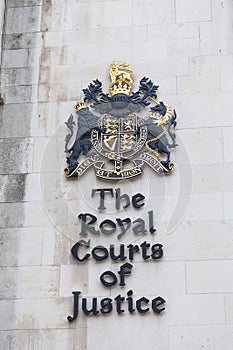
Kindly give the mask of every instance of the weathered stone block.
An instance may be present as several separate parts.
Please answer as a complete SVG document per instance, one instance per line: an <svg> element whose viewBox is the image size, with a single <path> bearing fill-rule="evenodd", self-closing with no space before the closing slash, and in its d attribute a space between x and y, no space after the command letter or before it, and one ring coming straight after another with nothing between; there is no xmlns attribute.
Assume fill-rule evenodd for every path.
<svg viewBox="0 0 233 350"><path fill-rule="evenodd" d="M233 166L232 162L227 164L204 164L192 165L192 170L193 174L192 183L193 192L196 193L219 192L229 192L227 191L233 192L233 179L232 174L233 170Z"/></svg>
<svg viewBox="0 0 233 350"><path fill-rule="evenodd" d="M27 174L26 180L25 183L25 195L24 200L27 201L32 201L41 200L40 185L40 178L39 174L35 173L33 174Z"/></svg>
<svg viewBox="0 0 233 350"><path fill-rule="evenodd" d="M219 30L220 24L219 20L216 23L212 22L200 23L200 47L202 55L210 55L229 54L233 54L232 35L232 25L231 20L226 17L221 22L221 30Z"/></svg>
<svg viewBox="0 0 233 350"><path fill-rule="evenodd" d="M5 2L1 2L0 7L0 43L1 50L2 52L3 43L2 45L3 33L4 23L5 15L4 17L5 11ZM1 65L2 57L2 53L1 51L0 65Z"/></svg>
<svg viewBox="0 0 233 350"><path fill-rule="evenodd" d="M209 128L208 130L206 129L179 130L179 135L182 139L184 143L186 149L190 155L191 164L223 163L223 159L222 148L223 145L222 132L220 128Z"/></svg>
<svg viewBox="0 0 233 350"><path fill-rule="evenodd" d="M49 173L40 174L40 187L41 185L42 195L44 194L42 193L46 194L46 199L51 201L56 200L62 199L65 195L64 191L61 177L61 173L59 172L55 173L55 171L53 174Z"/></svg>
<svg viewBox="0 0 233 350"><path fill-rule="evenodd" d="M158 94L160 97L161 98L165 98L166 100L166 96L169 94L176 94L177 90L177 81L175 77L158 77L156 74L155 77L151 76L152 81L154 81L157 86L158 83L159 87Z"/></svg>
<svg viewBox="0 0 233 350"><path fill-rule="evenodd" d="M226 127L228 128L223 128L223 137L224 155L224 162L228 163L232 163L233 161L233 156L231 151L233 146L233 141L232 137L233 127Z"/></svg>
<svg viewBox="0 0 233 350"><path fill-rule="evenodd" d="M231 193L225 193L224 196L224 219L228 221L233 220L232 204L233 196L233 192Z"/></svg>
<svg viewBox="0 0 233 350"><path fill-rule="evenodd" d="M22 85L18 86L6 86L2 87L2 93L4 97L5 103L9 104L14 103L20 103L35 102L35 101L37 94L37 86L27 85Z"/></svg>
<svg viewBox="0 0 233 350"><path fill-rule="evenodd" d="M58 107L57 104L53 104L43 103L41 102L34 106L34 111L33 118L31 121L31 134L35 137L44 136L48 136L52 134L52 132L53 120L57 112Z"/></svg>
<svg viewBox="0 0 233 350"><path fill-rule="evenodd" d="M124 2L120 1L97 2L93 3L85 3L77 4L72 6L72 29L90 28L107 27L114 27L129 26L131 23L131 1L125 0ZM95 15L98 13L98 16Z"/></svg>
<svg viewBox="0 0 233 350"><path fill-rule="evenodd" d="M15 0L8 0L7 3L7 8L14 8L21 7L25 7L40 6L41 4L41 0L20 0L20 2L16 2Z"/></svg>
<svg viewBox="0 0 233 350"><path fill-rule="evenodd" d="M27 174L20 174L14 175L16 174L12 175L0 175L0 202L20 202L24 200L26 178Z"/></svg>
<svg viewBox="0 0 233 350"><path fill-rule="evenodd" d="M22 67L27 66L28 58L28 50L26 49L19 49L15 50L3 50L3 54L2 65L3 68Z"/></svg>
<svg viewBox="0 0 233 350"><path fill-rule="evenodd" d="M110 27L106 28L104 27L92 28L83 28L76 31L59 32L53 31L46 32L44 35L44 43L46 48L57 47L61 50L61 44L63 49L67 50L66 47L72 47L77 48L77 41L82 48L85 46L95 45L98 39L101 38L101 41L105 43L106 46L116 44L128 43L134 41L136 37L138 41L143 42L147 40L147 31L146 25L142 25L138 26L123 26L116 29Z"/></svg>
<svg viewBox="0 0 233 350"><path fill-rule="evenodd" d="M220 324L224 322L225 315L224 314L224 299L222 295L214 294L201 294L197 295L191 295L183 296L181 295L172 297L173 301L171 304L169 302L169 313L164 314L164 321L171 325L171 324L202 325L209 325Z"/></svg>
<svg viewBox="0 0 233 350"><path fill-rule="evenodd" d="M88 293L89 286L88 285L88 265L80 264L76 263L78 264L70 265L62 265L60 269L60 294L58 294L62 297L70 297L70 295L71 291L83 289L83 292ZM98 281L96 281L97 285Z"/></svg>
<svg viewBox="0 0 233 350"><path fill-rule="evenodd" d="M33 113L33 108L32 104L24 104L18 103L20 104L7 104L3 106L0 110L0 138L23 137L30 137L30 126Z"/></svg>
<svg viewBox="0 0 233 350"><path fill-rule="evenodd" d="M27 138L9 138L4 140L2 138L0 141L0 147L2 151L2 157L0 161L0 172L3 174L9 174L26 173L31 171L32 167L31 161L32 153L32 140Z"/></svg>
<svg viewBox="0 0 233 350"><path fill-rule="evenodd" d="M169 345L170 343L169 350L184 350L188 349L192 350L201 349L205 349L218 350L222 348L230 350L232 346L233 338L232 331L233 333L233 327L224 325L200 326L191 326L171 326L169 329Z"/></svg>
<svg viewBox="0 0 233 350"><path fill-rule="evenodd" d="M67 31L72 29L72 16L74 12L74 6L76 5L65 3L60 3L60 6L56 1L56 5L52 6L51 5L53 4L49 3L45 3L42 7L41 25L40 28L42 32L45 31L51 31L64 30L68 30Z"/></svg>
<svg viewBox="0 0 233 350"><path fill-rule="evenodd" d="M38 267L32 266L30 267L5 267L0 269L1 273L2 279L0 283L0 295L1 299L10 299L15 298L19 299L38 298L44 298L55 297L58 295L59 275L59 271L58 267ZM30 288L27 287L30 285Z"/></svg>
<svg viewBox="0 0 233 350"><path fill-rule="evenodd" d="M219 72L218 74L192 75L180 77L177 78L177 85L178 93L197 93L206 92L210 93L213 92L217 92L221 90L221 78Z"/></svg>
<svg viewBox="0 0 233 350"><path fill-rule="evenodd" d="M24 331L18 330L20 331L0 331L0 348L1 350L8 349L16 350L18 348L22 348L22 349L26 346L24 345L29 343L29 335L30 331ZM12 302L12 306L13 308L13 304Z"/></svg>
<svg viewBox="0 0 233 350"><path fill-rule="evenodd" d="M25 211L25 216L24 225L25 227L38 226L48 226L50 225L50 221L42 202L40 201L35 201L31 202L25 202L25 207L24 205Z"/></svg>
<svg viewBox="0 0 233 350"><path fill-rule="evenodd" d="M35 68L29 68L31 67L23 68L19 67L21 68L15 67L17 68L3 68L2 71L3 73L2 86L23 85L27 85L36 84L38 81L39 70Z"/></svg>
<svg viewBox="0 0 233 350"><path fill-rule="evenodd" d="M155 262L154 260L146 263L139 263L133 264L132 274L133 274L130 278L130 284L132 289L139 295L141 294L150 295L152 290L155 291L159 295L169 295L178 294L185 294L185 267L184 262L164 262L163 258ZM143 285L138 282L143 279ZM166 247L164 247L164 248L166 252Z"/></svg>
<svg viewBox="0 0 233 350"><path fill-rule="evenodd" d="M59 232L57 227L55 227L50 224L50 226L45 226L43 229L43 244L42 261L42 265L60 265L61 263L61 251L59 247L58 241L63 232Z"/></svg>
<svg viewBox="0 0 233 350"><path fill-rule="evenodd" d="M34 142L33 163L33 172L37 172L41 171L42 172L52 173L57 171L59 172L63 169L64 155L63 150L64 146L64 142L61 138L51 137L44 137L40 138L36 138Z"/></svg>
<svg viewBox="0 0 233 350"><path fill-rule="evenodd" d="M28 60L27 65L28 67L33 66L39 66L40 64L41 48L33 48L29 50L28 56Z"/></svg>
<svg viewBox="0 0 233 350"><path fill-rule="evenodd" d="M177 195L166 195L163 202L163 209L159 212L155 212L155 217L159 216L159 222L169 222L173 218L174 221L179 220L185 219L189 221L197 221L201 220L205 221L218 220L223 220L223 209L222 207L223 195L218 193L210 194L191 194L182 193ZM162 202L164 196L159 200ZM179 204L177 204L177 200L179 200ZM175 215L175 218L172 217Z"/></svg>
<svg viewBox="0 0 233 350"><path fill-rule="evenodd" d="M231 126L232 124L232 119L229 111L231 108L231 100L232 92L227 92L209 93L186 94L172 95L168 96L170 104L176 107L176 111L178 115L185 115L185 118L179 118L179 128L183 128L187 129L195 127L195 128L204 127L208 127ZM220 116L225 116L222 118L220 123Z"/></svg>
<svg viewBox="0 0 233 350"><path fill-rule="evenodd" d="M223 209L222 205L223 195L218 193L213 193L215 194L200 194L192 195L190 205L188 210L186 214L186 219L191 221L200 220L208 221L215 220L223 220Z"/></svg>
<svg viewBox="0 0 233 350"><path fill-rule="evenodd" d="M199 38L190 38L186 39L172 39L167 41L167 43L168 57L177 58L183 58L188 57L199 56L200 54L200 49Z"/></svg>
<svg viewBox="0 0 233 350"><path fill-rule="evenodd" d="M31 48L40 47L41 43L41 33L32 33L28 32L30 33L19 33L5 34L3 37L3 49L7 50L16 49L24 49Z"/></svg>
<svg viewBox="0 0 233 350"><path fill-rule="evenodd" d="M0 229L0 261L1 267L8 266L14 266L18 264L18 252L19 242L21 237L20 234L20 230L22 229L16 228L8 228L8 229L4 227Z"/></svg>
<svg viewBox="0 0 233 350"><path fill-rule="evenodd" d="M75 330L69 329L62 329L40 330L30 331L29 347L33 348L34 344L38 344L42 348L50 348L54 350L60 350L62 346L64 349L68 349L81 350L85 348L85 339L86 341L85 335L86 331L83 327L79 327Z"/></svg>
<svg viewBox="0 0 233 350"><path fill-rule="evenodd" d="M209 220L189 221L183 220L179 227L170 234L166 234L165 227L166 224L162 225L158 222L157 229L160 235L160 242L164 245L166 254L164 254L163 260L167 261L174 260L203 260L220 259L218 260L232 259L233 255L233 243L231 237L232 233L232 221L226 222L218 220L213 221Z"/></svg>
<svg viewBox="0 0 233 350"><path fill-rule="evenodd" d="M43 245L44 237L49 236L48 232L50 232L49 229L43 231L43 229L39 227L31 227L29 228L15 228L1 229L0 250L0 262L2 267L14 266L41 265L44 252L43 249ZM53 257L53 253L51 251L51 257ZM14 210L14 204L11 209ZM18 211L18 216L20 215L20 211Z"/></svg>
<svg viewBox="0 0 233 350"><path fill-rule="evenodd" d="M22 227L24 222L24 204L22 203L0 203L1 216L0 217L0 228L18 227Z"/></svg>
<svg viewBox="0 0 233 350"><path fill-rule="evenodd" d="M232 261L222 260L213 260L211 261L196 261L194 262L190 261L186 262L187 284L187 292L190 293L224 293L233 293L233 282L231 277L232 273L233 263Z"/></svg>
<svg viewBox="0 0 233 350"><path fill-rule="evenodd" d="M168 40L172 39L191 38L198 38L199 36L199 24L197 23L178 23L180 24L174 23L176 24L170 23L172 24L157 24L149 25L148 28L148 39L149 41L156 40L159 38L168 39Z"/></svg>
<svg viewBox="0 0 233 350"><path fill-rule="evenodd" d="M133 344L137 344L133 346L141 350L143 347L150 348L156 348L159 343L159 350L168 350L168 330L164 324L164 315L157 315L147 314L145 318L141 315L131 315L125 312L120 316L121 326L121 337L114 338L114 343L112 337L106 337L106 334L111 334L112 329L117 329L117 325L119 324L119 317L114 317L112 314L109 318L103 317L99 317L98 324L96 318L89 318L88 322L87 337L87 346L91 349L96 348L97 350L101 350L102 339L104 339L105 345L107 348L111 348L112 350L116 350L122 347L122 342L129 349ZM135 324L138 325L140 332L135 333ZM151 324L154 324L153 333L151 330ZM134 343L135 339L137 343Z"/></svg>
<svg viewBox="0 0 233 350"><path fill-rule="evenodd" d="M95 77L103 76L105 74L105 70L106 68L101 64L95 65L97 64L88 64L90 65L69 66L64 67L60 66L54 67L53 71L52 72L52 81L55 83L60 83L61 81L66 82L71 82L73 81L72 76L78 76L80 81L84 81L91 80L95 79ZM77 91L78 93L78 89L77 87Z"/></svg>
<svg viewBox="0 0 233 350"><path fill-rule="evenodd" d="M203 75L213 74L217 74L221 73L222 68L228 63L225 61L229 56L220 56L216 55L210 56L206 56L202 55L204 56L199 56L190 58L189 62L190 68L190 75L198 74Z"/></svg>
<svg viewBox="0 0 233 350"><path fill-rule="evenodd" d="M189 65L188 58L179 58L175 59L173 58L169 58L167 59L157 60L155 59L150 61L149 64L150 70L152 75L153 74L157 76L155 77L170 77L187 75L189 71Z"/></svg>
<svg viewBox="0 0 233 350"><path fill-rule="evenodd" d="M230 78L233 74L233 56L231 55L225 55L227 56L223 56L221 70L221 86L223 91L231 91L233 90L233 86L232 79Z"/></svg>
<svg viewBox="0 0 233 350"><path fill-rule="evenodd" d="M145 60L145 53L150 52L150 59L159 58L167 58L167 44L166 40L158 39L155 48L153 41L151 42L146 41L142 43L136 40L132 41L132 46L130 46L124 42L117 45L113 45L110 50L106 52L99 49L96 45L84 46L84 48L78 52L77 52L72 48L74 51L73 56L74 54L73 62L78 61L82 64L88 63L89 64L93 64L103 62L104 60L110 62L114 59L112 58L117 56L119 61L124 62L126 55L131 63L137 56L137 60L140 61ZM92 51L92 55L88 54Z"/></svg>
<svg viewBox="0 0 233 350"><path fill-rule="evenodd" d="M10 349L15 350L20 349L24 349L26 343L31 350L35 345L41 349L46 349L60 350L61 346L65 349L83 350L86 346L86 327L78 325L80 326L76 329L69 329L31 330L0 331L0 349L3 350Z"/></svg>
<svg viewBox="0 0 233 350"><path fill-rule="evenodd" d="M64 328L68 325L67 316L72 313L72 292L71 294L71 298L53 298L31 299L18 299L13 302L10 300L1 300L0 304L2 312L5 316L2 321L1 328L2 330L27 329L33 330L34 329L45 329ZM73 327L71 325L68 326Z"/></svg>
<svg viewBox="0 0 233 350"><path fill-rule="evenodd" d="M177 0L176 3L176 19L178 23L191 22L206 21L210 21L211 19L211 1L209 0L198 0L194 2L190 0L188 0L184 2L181 0Z"/></svg>
<svg viewBox="0 0 233 350"><path fill-rule="evenodd" d="M46 77L47 74L47 79L49 79L49 75L52 70L51 69L51 63L53 67L54 66L57 66L67 64L66 60L67 60L68 51L69 47L66 48L66 49L58 47L50 48L52 47L46 47L42 49L40 59L40 65L42 66L41 73L41 84L43 81L43 73ZM74 63L77 64L77 61ZM76 52L77 54L77 49Z"/></svg>
<svg viewBox="0 0 233 350"><path fill-rule="evenodd" d="M232 293L230 294L226 294L225 297L225 308L226 318L226 322L227 324L231 324L232 326L233 320L232 312L233 302L233 297Z"/></svg>
<svg viewBox="0 0 233 350"><path fill-rule="evenodd" d="M168 0L157 0L159 1L155 2L152 0L150 0L146 2L142 0L138 0L133 2L133 12L132 14L133 24L138 25L142 24L173 23L175 22L175 16L174 3ZM159 12L158 10L159 7Z"/></svg>
<svg viewBox="0 0 233 350"><path fill-rule="evenodd" d="M62 129L64 125L64 123L68 118L70 114L73 114L75 118L76 117L76 113L74 109L75 104L76 102L75 101L79 99L81 100L83 99L83 95L80 93L76 93L75 99L71 100L67 102L60 101L59 103L53 103L53 107L55 112L56 110L55 116L56 114L56 123L61 125Z"/></svg>
<svg viewBox="0 0 233 350"><path fill-rule="evenodd" d="M13 33L34 32L38 32L40 29L40 23L41 7L39 6L33 6L35 7L15 8L8 8L7 12L6 21L5 33L8 34ZM17 21L15 20L17 17Z"/></svg>

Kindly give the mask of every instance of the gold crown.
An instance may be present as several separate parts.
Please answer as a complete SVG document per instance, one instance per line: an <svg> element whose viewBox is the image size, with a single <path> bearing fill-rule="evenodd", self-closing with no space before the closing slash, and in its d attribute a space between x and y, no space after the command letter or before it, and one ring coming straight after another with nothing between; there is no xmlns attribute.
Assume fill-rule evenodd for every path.
<svg viewBox="0 0 233 350"><path fill-rule="evenodd" d="M76 105L74 107L75 110L80 111L82 109L87 107L85 102L77 101Z"/></svg>
<svg viewBox="0 0 233 350"><path fill-rule="evenodd" d="M120 64L115 61L113 61L110 66L109 74L110 74L111 79L110 90L110 94L113 96L117 94L121 94L130 95L131 89L132 89L134 73L127 63L120 63Z"/></svg>
<svg viewBox="0 0 233 350"><path fill-rule="evenodd" d="M123 81L121 81L111 84L110 85L110 94L113 96L117 94L124 94L129 96L131 91L131 86L127 84L127 83Z"/></svg>

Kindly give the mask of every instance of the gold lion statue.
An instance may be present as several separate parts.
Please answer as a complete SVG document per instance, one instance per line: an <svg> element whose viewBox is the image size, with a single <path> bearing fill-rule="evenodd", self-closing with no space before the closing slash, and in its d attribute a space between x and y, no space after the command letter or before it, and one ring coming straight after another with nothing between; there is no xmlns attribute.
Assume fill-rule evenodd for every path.
<svg viewBox="0 0 233 350"><path fill-rule="evenodd" d="M129 84L128 85L132 86L133 84L134 71L130 68L129 64L125 63L118 63L115 61L113 61L110 66L109 74L110 74L112 84L113 84L119 81L124 81Z"/></svg>

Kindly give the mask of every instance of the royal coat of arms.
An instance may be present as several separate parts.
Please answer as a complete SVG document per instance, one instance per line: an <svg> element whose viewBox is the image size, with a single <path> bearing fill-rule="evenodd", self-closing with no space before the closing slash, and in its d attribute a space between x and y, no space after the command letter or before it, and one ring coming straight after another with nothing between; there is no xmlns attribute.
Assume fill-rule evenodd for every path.
<svg viewBox="0 0 233 350"><path fill-rule="evenodd" d="M110 93L105 94L102 90L102 84L97 78L84 90L84 102L78 101L75 107L77 115L76 124L72 114L65 123L70 131L65 139L65 151L67 155L67 166L64 171L67 177L79 177L93 165L96 176L106 179L116 180L133 177L142 173L145 164L149 165L156 173L168 173L173 170L174 164L170 159L170 149L176 147L176 136L174 130L176 123L176 113L168 103L157 100L157 90L159 86L155 85L151 80L145 77L141 79L138 91L132 92L134 73L128 64L124 63L120 64L115 61L111 63L109 74L111 78ZM78 127L74 138L74 126Z"/></svg>

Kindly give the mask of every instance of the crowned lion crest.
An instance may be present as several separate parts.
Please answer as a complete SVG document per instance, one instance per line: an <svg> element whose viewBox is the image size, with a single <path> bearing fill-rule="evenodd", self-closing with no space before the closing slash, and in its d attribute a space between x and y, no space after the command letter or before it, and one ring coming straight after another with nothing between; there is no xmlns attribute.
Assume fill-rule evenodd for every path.
<svg viewBox="0 0 233 350"><path fill-rule="evenodd" d="M157 91L159 86L155 85L149 78L143 77L136 92L132 92L134 73L130 66L126 63L119 63L112 61L109 72L111 80L108 93L102 92L102 83L96 78L87 88L83 89L84 100L76 103L75 107L77 119L70 115L66 123L69 131L65 139L65 151L67 155L67 166L64 170L67 177L81 177L90 167L94 168L96 176L105 179L116 180L133 177L142 174L145 163L157 173L169 173L174 169L174 164L170 158L170 150L176 147L176 136L174 130L176 126L176 113L168 103L157 100Z"/></svg>

